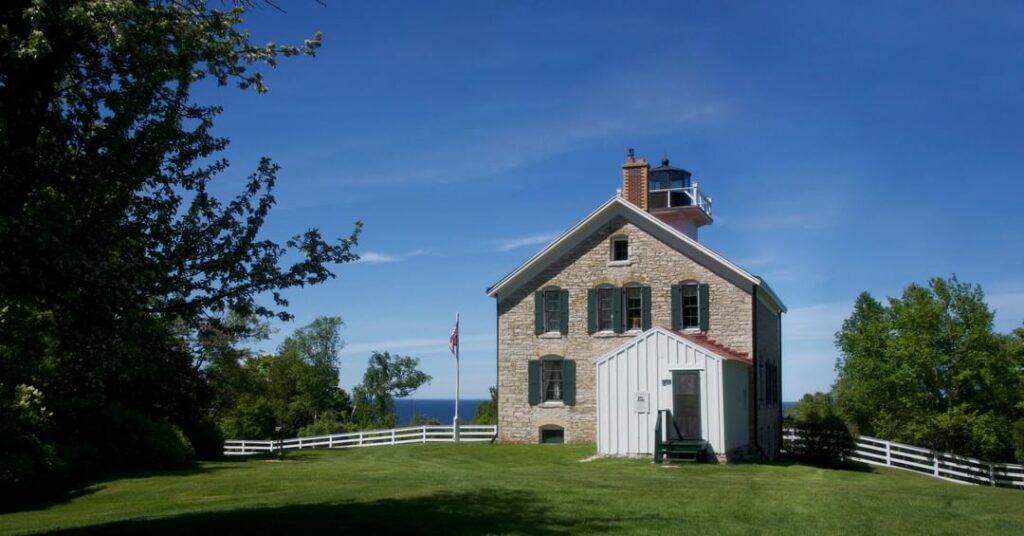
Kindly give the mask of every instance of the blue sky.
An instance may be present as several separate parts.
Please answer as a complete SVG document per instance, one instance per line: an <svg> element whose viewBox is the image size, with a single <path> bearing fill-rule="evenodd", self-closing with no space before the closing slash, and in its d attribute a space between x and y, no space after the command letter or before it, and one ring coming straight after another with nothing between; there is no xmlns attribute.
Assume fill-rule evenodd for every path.
<svg viewBox="0 0 1024 536"><path fill-rule="evenodd" d="M346 389L359 382L371 349L416 356L434 380L415 397L450 397L454 391L454 363L445 346L456 310L462 313L463 396L484 397L495 376L495 305L484 290L616 192L626 147L655 162L665 155L689 170L715 200L715 224L702 230L701 242L768 280L791 309L784 319L784 399L830 388L836 355L832 339L859 291L895 296L909 283L956 274L961 280L983 284L1002 332L1020 325L1024 317L1024 6L1019 3L863 2L831 5L825 2L503 2L290 2L285 16L267 8L251 14L250 25L255 41L295 42L322 30L325 43L315 59L292 59L268 74L268 95L204 89L196 97L226 106L215 132L233 139L227 155L234 166L219 181L222 193L237 191L262 154L282 165L275 210L266 226L266 236L281 240L311 226L330 236L346 235L356 219L366 223L359 250L365 260L337 268L338 278L325 285L288 292L296 322L282 325L265 347L270 350L290 331L320 315L341 315L345 322L341 374Z"/></svg>

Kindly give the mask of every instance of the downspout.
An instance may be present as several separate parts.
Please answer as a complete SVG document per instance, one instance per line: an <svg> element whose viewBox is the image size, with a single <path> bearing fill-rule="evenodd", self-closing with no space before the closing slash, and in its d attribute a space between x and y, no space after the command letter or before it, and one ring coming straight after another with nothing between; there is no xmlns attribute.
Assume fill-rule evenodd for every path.
<svg viewBox="0 0 1024 536"><path fill-rule="evenodd" d="M758 396L758 376L759 378L757 343L757 320L758 298L757 294L758 286L754 284L752 296L752 339L753 387L753 395L752 399L754 407L753 416L753 443L757 450L764 459L768 458L759 443L759 435L758 418L760 403Z"/></svg>

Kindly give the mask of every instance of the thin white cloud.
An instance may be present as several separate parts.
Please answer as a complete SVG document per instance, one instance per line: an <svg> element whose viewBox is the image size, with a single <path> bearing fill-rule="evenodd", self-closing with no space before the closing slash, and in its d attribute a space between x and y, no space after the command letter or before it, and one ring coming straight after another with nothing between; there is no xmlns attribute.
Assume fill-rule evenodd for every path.
<svg viewBox="0 0 1024 536"><path fill-rule="evenodd" d="M496 243L495 250L503 252L534 245L545 244L555 239L559 235L556 233L546 233L527 236L517 237L500 240Z"/></svg>
<svg viewBox="0 0 1024 536"><path fill-rule="evenodd" d="M375 264L397 262L398 257L382 253L369 251L370 252L364 252L359 254L359 263Z"/></svg>
<svg viewBox="0 0 1024 536"><path fill-rule="evenodd" d="M442 255L430 249L419 248L407 253L401 254L389 254L377 252L372 252L359 253L360 257L359 262L371 264L389 263L398 262L410 258L427 256L434 257L441 257Z"/></svg>
<svg viewBox="0 0 1024 536"><path fill-rule="evenodd" d="M443 257L443 255L435 250L429 249L420 248L412 251L405 256L408 257L430 256L434 257Z"/></svg>

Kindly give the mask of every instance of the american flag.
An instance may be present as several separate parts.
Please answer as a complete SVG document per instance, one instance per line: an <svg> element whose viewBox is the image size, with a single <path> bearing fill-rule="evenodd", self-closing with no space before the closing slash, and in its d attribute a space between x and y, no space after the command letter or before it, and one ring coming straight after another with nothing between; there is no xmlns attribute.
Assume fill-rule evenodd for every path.
<svg viewBox="0 0 1024 536"><path fill-rule="evenodd" d="M458 340L459 322L456 318L456 322L449 339L449 351L454 355L458 346Z"/></svg>

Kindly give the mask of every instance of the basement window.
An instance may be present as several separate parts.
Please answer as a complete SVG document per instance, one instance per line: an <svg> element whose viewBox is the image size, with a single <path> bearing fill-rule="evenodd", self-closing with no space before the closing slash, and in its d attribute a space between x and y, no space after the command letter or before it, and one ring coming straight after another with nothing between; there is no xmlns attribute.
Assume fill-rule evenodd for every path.
<svg viewBox="0 0 1024 536"><path fill-rule="evenodd" d="M540 443L545 444L564 444L564 429L557 427L552 427L548 428L542 428L540 431Z"/></svg>

